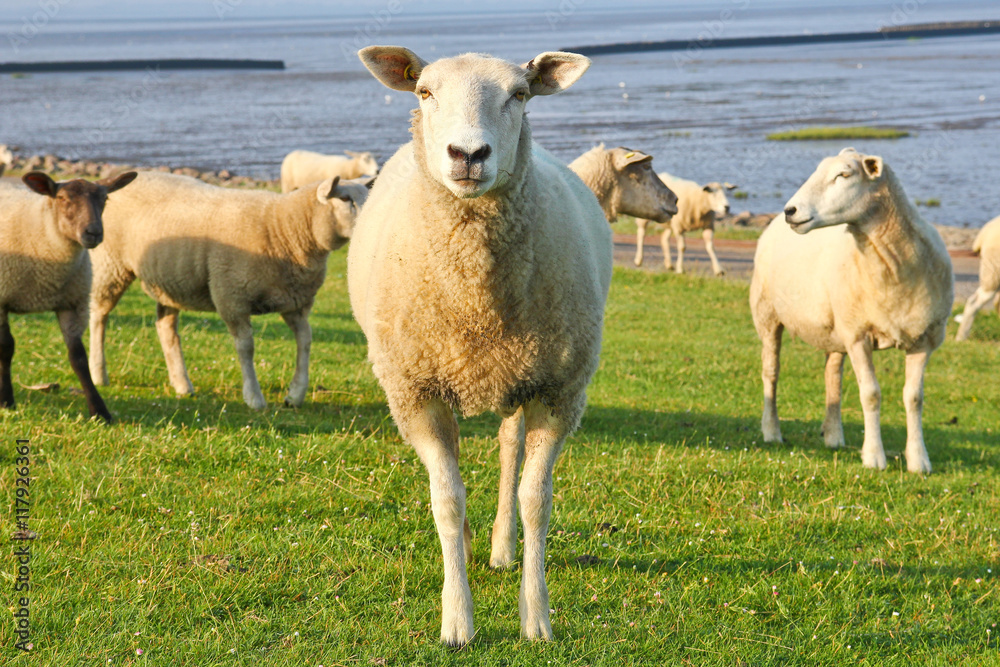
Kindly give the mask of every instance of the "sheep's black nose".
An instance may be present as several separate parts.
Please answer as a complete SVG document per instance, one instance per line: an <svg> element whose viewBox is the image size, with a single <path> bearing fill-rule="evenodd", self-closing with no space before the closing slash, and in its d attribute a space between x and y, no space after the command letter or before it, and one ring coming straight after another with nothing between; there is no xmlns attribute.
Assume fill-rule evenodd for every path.
<svg viewBox="0 0 1000 667"><path fill-rule="evenodd" d="M792 217L797 212L797 208L794 206L786 206L784 210L784 214L786 217Z"/></svg>
<svg viewBox="0 0 1000 667"><path fill-rule="evenodd" d="M485 161L491 154L492 150L490 145L484 144L470 153L465 150L454 145L449 145L447 148L448 155L454 160L469 163L481 161Z"/></svg>

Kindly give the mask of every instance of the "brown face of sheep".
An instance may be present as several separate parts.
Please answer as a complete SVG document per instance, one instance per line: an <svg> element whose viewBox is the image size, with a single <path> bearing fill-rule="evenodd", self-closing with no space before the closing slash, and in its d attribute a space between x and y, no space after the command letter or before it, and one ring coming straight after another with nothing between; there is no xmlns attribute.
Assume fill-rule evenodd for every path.
<svg viewBox="0 0 1000 667"><path fill-rule="evenodd" d="M109 194L131 183L137 176L136 172L127 172L115 178L92 182L81 179L58 183L42 172L30 172L21 179L33 192L52 198L59 230L65 237L88 249L96 247L103 239L102 214Z"/></svg>
<svg viewBox="0 0 1000 667"><path fill-rule="evenodd" d="M619 187L621 199L619 206L620 212L634 217L650 219L660 222L667 222L678 211L676 194L665 185L652 168L652 156L625 148L620 147L613 150L613 160L615 169L618 173Z"/></svg>

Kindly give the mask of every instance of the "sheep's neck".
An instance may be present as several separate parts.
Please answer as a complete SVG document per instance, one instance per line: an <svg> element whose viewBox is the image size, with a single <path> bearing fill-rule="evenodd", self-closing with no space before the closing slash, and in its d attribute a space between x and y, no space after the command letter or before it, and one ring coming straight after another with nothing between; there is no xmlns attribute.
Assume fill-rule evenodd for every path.
<svg viewBox="0 0 1000 667"><path fill-rule="evenodd" d="M929 249L924 247L928 242L913 223L912 216L917 215L915 211L907 210L904 203L897 201L898 184L888 184L876 195L864 225L848 225L864 262L881 274L892 278L894 282L904 281L915 272L924 272L924 267L920 266L920 257L928 257Z"/></svg>
<svg viewBox="0 0 1000 667"><path fill-rule="evenodd" d="M595 148L586 154L583 159L576 163L580 171L576 172L579 177L595 195L607 220L612 223L617 221L620 195L614 186L617 176L611 162L611 155L599 148Z"/></svg>

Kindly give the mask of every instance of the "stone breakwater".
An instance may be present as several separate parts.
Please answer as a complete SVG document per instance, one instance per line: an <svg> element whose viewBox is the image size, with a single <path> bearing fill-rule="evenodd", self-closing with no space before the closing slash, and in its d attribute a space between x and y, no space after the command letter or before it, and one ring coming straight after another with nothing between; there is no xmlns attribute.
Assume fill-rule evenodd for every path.
<svg viewBox="0 0 1000 667"><path fill-rule="evenodd" d="M14 172L21 174L36 170L46 172L58 180L64 180L74 178L91 178L102 179L132 170L158 171L194 177L212 184L237 187L273 189L279 187L279 181L261 180L235 174L225 169L217 171L205 171L190 167L174 167L166 166L146 167L139 165L123 164L84 160L75 161L52 154L25 156L14 155L7 165L7 174Z"/></svg>

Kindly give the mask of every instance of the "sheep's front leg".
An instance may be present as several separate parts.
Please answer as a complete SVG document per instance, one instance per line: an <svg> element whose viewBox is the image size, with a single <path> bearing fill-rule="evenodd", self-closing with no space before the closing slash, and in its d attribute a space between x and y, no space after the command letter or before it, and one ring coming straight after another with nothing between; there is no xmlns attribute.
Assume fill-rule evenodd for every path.
<svg viewBox="0 0 1000 667"><path fill-rule="evenodd" d="M187 372L178 331L179 310L159 303L156 310L156 329L166 364L170 383L178 395L191 395L195 392Z"/></svg>
<svg viewBox="0 0 1000 667"><path fill-rule="evenodd" d="M923 382L925 368L930 356L930 351L910 352L906 356L904 394L904 402L907 419L907 440L905 453L908 472L931 473L931 464L925 447L922 430Z"/></svg>
<svg viewBox="0 0 1000 667"><path fill-rule="evenodd" d="M887 466L880 430L880 412L881 394L872 359L872 346L866 338L849 345L848 352L858 383L864 418L864 440L862 448L862 462L865 467L883 469Z"/></svg>
<svg viewBox="0 0 1000 667"><path fill-rule="evenodd" d="M297 407L303 405L309 384L309 363L312 335L311 329L308 319L310 308L304 308L297 311L282 313L282 317L294 334L297 348L295 371L285 401L286 406Z"/></svg>
<svg viewBox="0 0 1000 667"><path fill-rule="evenodd" d="M517 547L517 508L518 478L524 455L524 443L525 435L523 410L519 410L503 420L499 433L500 478L497 514L492 533L490 567L506 569L513 566Z"/></svg>
<svg viewBox="0 0 1000 667"><path fill-rule="evenodd" d="M725 274L725 271L719 262L714 247L714 229L708 228L703 231L703 237L707 254L709 255L714 274L718 276Z"/></svg>
<svg viewBox="0 0 1000 667"><path fill-rule="evenodd" d="M967 339L977 312L987 305L996 297L1000 294L1000 291L988 291L979 286L976 291L968 299L961 317L961 323L956 336L956 341L962 341Z"/></svg>
<svg viewBox="0 0 1000 667"><path fill-rule="evenodd" d="M646 227L649 221L645 219L637 218L635 221L637 226L636 235L636 252L634 260L634 264L637 266L641 266L643 262L644 246L644 239L646 231Z"/></svg>
<svg viewBox="0 0 1000 667"><path fill-rule="evenodd" d="M771 330L761 332L762 350L762 374L764 402L761 422L764 442L782 442L782 438L776 403L777 388L780 370L780 353L784 326L777 322Z"/></svg>
<svg viewBox="0 0 1000 667"><path fill-rule="evenodd" d="M72 310L57 311L58 322L68 351L68 355L71 366L77 376L84 394L90 416L99 416L107 423L111 423L113 419L97 389L93 382L89 369L87 353L82 342L82 335L84 323L82 314Z"/></svg>
<svg viewBox="0 0 1000 667"><path fill-rule="evenodd" d="M843 363L845 354L837 352L829 352L826 358L825 377L826 399L826 413L822 428L825 443L829 448L840 447L845 444L842 423L841 408Z"/></svg>
<svg viewBox="0 0 1000 667"><path fill-rule="evenodd" d="M552 640L553 636L549 616L549 599L545 578L545 545L552 507L552 473L554 464L568 431L566 421L538 401L533 401L524 408L526 431L526 456L518 494L524 528L524 561L519 601L521 632L525 638Z"/></svg>
<svg viewBox="0 0 1000 667"><path fill-rule="evenodd" d="M444 579L442 593L442 613L441 642L451 646L462 646L473 638L473 609L466 569L466 491L460 475L458 463L458 425L450 408L438 399L416 404L402 404L391 397L392 411L403 438L413 447L428 471L432 510L442 548L444 567Z"/></svg>
<svg viewBox="0 0 1000 667"><path fill-rule="evenodd" d="M231 319L226 318L226 324L233 338L241 369L243 381L242 392L244 400L249 407L255 410L262 410L267 406L256 375L253 362L254 352L253 332L249 316L245 315Z"/></svg>
<svg viewBox="0 0 1000 667"><path fill-rule="evenodd" d="M122 269L111 271L108 267L109 260L106 255L98 255L99 250L92 252L91 257L94 267L94 274L90 297L90 307L89 324L90 332L89 367L92 378L97 385L108 385L109 381L106 362L105 343L106 326L109 315L134 279L134 275Z"/></svg>
<svg viewBox="0 0 1000 667"><path fill-rule="evenodd" d="M683 273L683 258L686 248L686 241L683 233L677 233L677 260L675 269L676 273L681 274Z"/></svg>
<svg viewBox="0 0 1000 667"><path fill-rule="evenodd" d="M664 260L664 266L667 271L672 270L672 263L670 245L670 240L672 232L672 227L668 223L665 227L661 235L660 242ZM677 235L680 239L680 234Z"/></svg>
<svg viewBox="0 0 1000 667"><path fill-rule="evenodd" d="M11 369L12 360L15 349L15 342L10 330L8 316L5 311L0 311L0 407L13 408L15 404L12 384Z"/></svg>

